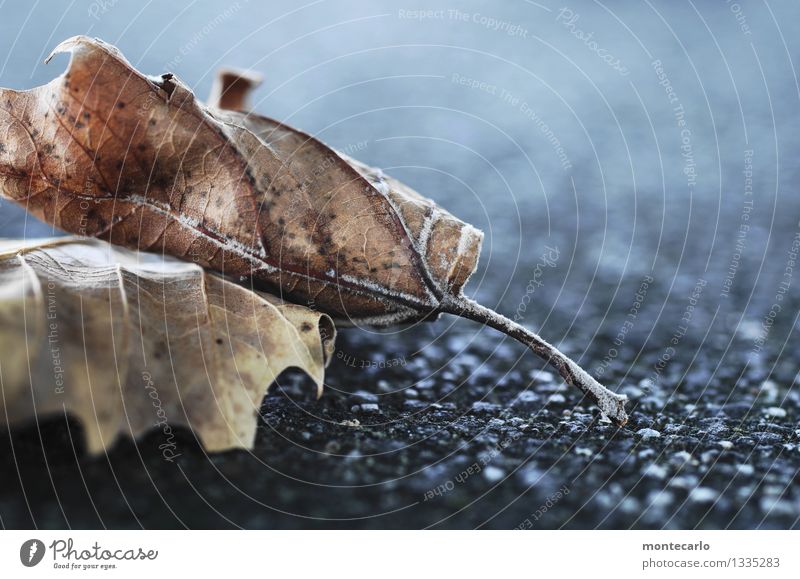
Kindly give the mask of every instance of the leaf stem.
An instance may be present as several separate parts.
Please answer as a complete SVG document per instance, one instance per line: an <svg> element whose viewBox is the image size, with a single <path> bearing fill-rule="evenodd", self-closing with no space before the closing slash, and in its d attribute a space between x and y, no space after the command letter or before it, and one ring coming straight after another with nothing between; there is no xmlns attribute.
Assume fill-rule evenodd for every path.
<svg viewBox="0 0 800 579"><path fill-rule="evenodd" d="M575 386L596 403L602 412L617 426L624 426L628 418L624 408L627 397L612 392L600 384L584 370L562 352L535 333L504 316L462 295L457 296L445 295L442 300L441 311L485 324L505 334L526 345L535 353L554 367L567 383Z"/></svg>

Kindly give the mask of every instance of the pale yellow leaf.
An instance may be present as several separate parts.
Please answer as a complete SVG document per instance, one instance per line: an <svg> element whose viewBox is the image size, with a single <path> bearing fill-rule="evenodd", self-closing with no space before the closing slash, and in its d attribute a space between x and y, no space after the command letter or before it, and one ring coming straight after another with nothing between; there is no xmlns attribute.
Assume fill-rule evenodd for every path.
<svg viewBox="0 0 800 579"><path fill-rule="evenodd" d="M178 425L190 426L208 451L253 447L259 407L269 385L286 368L297 367L309 374L321 394L325 366L332 353L335 329L328 316L237 285L190 262L119 248L98 240L71 238L37 240L2 240L0 249L0 422L18 423L68 411L83 423L90 452L102 451L123 434L135 437L155 428L163 434L165 459L177 454L172 427Z"/></svg>

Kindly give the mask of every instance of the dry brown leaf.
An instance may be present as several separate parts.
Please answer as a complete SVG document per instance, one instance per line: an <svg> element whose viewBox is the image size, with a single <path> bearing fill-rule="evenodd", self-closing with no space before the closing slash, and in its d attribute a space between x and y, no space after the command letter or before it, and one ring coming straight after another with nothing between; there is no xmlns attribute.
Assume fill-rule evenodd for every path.
<svg viewBox="0 0 800 579"><path fill-rule="evenodd" d="M89 451L96 452L109 447L122 432L135 437L154 427L162 432L161 450L169 460L180 454L171 426L188 425L210 452L253 445L262 398L275 377L288 367L300 368L313 378L321 392L325 365L332 352L335 333L330 317L301 306L282 303L274 296L263 296L208 272L197 265L169 257L135 252L92 239L63 238L47 240L0 240L0 378L2 382L0 422L20 422L69 411L84 424Z"/></svg>
<svg viewBox="0 0 800 579"><path fill-rule="evenodd" d="M46 221L68 231L104 239L133 248L167 253L244 280L250 279L253 285L343 319L378 325L430 318L447 312L487 324L521 341L551 363L568 382L580 388L617 424L625 424L624 397L609 392L561 352L534 333L463 296L462 288L477 265L482 234L396 181L340 155L312 136L259 115L206 107L172 73L150 78L136 71L116 49L100 41L78 36L61 44L55 51L73 53L67 72L46 85L27 91L0 90L0 128L8 138L0 154L0 191ZM217 83L218 104L233 109L242 104L252 79L231 72Z"/></svg>

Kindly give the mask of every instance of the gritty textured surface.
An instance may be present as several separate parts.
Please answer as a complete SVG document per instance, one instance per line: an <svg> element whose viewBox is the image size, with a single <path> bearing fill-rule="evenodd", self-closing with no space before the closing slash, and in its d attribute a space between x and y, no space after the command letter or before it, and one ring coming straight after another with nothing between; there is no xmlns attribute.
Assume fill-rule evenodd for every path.
<svg viewBox="0 0 800 579"><path fill-rule="evenodd" d="M283 375L282 386L264 401L256 451L206 456L188 433L177 443L182 456L174 465L161 459L159 433L149 436L136 445L123 441L106 457L89 459L61 420L43 426L44 454L35 428L1 438L4 476L0 509L5 526L137 527L421 527L618 527L781 528L797 526L798 417L800 397L792 384L794 370L776 366L772 381L764 382L765 367L746 369L732 362L716 374L710 364L693 367L688 373L673 363L665 383L677 385L671 392L636 385L641 373L631 369L625 390L633 402L629 428L620 430L598 421L594 409L577 406L579 400L549 373L545 373L515 345L502 344L482 331L480 341L470 342L472 327L460 324L400 368L354 372L340 356L331 370L331 390L318 403L303 395L311 386L297 375ZM367 353L383 360L393 352L375 347L382 341L346 332L341 341L342 352ZM409 379L436 371L437 363L444 365L437 374L409 386ZM499 385L497 379L513 366L513 372ZM21 493L14 456L25 492ZM641 367L654 356L644 353ZM619 373L629 366L621 360ZM708 359L715 360L713 344Z"/></svg>
<svg viewBox="0 0 800 579"><path fill-rule="evenodd" d="M59 39L85 32L115 43L144 71L175 70L201 94L206 94L217 62L265 71L266 84L253 101L256 109L312 132L351 156L385 169L487 233L480 265L466 293L537 330L572 356L607 387L630 396L631 423L619 432L544 369L541 362L495 332L453 318L389 332L341 331L323 399L314 401L310 382L286 373L262 408L256 450L207 456L186 431L177 442L181 456L175 463L163 460L157 431L138 442L122 441L106 456L87 458L77 428L58 419L0 436L0 524L6 527L252 527L797 528L800 514L800 406L797 323L799 281L790 263L800 215L800 134L796 129L800 99L793 63L800 62L798 4L784 1L746 9L747 35L724 3L655 2L611 14L593 2L573 2L577 23L629 69L627 77L605 64L559 19L556 2L509 3L490 11L484 3L464 3L462 9L521 26L528 34L510 34L471 20L401 18L392 2L319 4L268 26L270 20L297 7L289 1L234 11L193 41L219 9L199 6L178 17L180 3L143 12L121 4L87 25L87 2L65 15L43 8L31 16L4 7L0 85L22 88L47 82L64 63L37 64ZM49 231L3 203L0 230L5 236L42 235ZM687 144L664 84L671 85L690 131ZM472 89L464 78L488 83Z"/></svg>

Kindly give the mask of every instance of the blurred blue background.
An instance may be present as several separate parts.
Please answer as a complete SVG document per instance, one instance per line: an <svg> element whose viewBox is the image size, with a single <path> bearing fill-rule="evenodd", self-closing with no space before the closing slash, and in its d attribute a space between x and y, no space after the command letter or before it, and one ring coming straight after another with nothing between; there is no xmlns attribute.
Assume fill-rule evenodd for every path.
<svg viewBox="0 0 800 579"><path fill-rule="evenodd" d="M63 55L46 66L42 62L57 43L74 34L94 35L118 46L135 67L150 74L172 71L205 97L216 69L224 65L256 69L267 79L256 95L255 109L309 131L338 148L356 147L354 155L399 177L487 233L480 273L469 290L506 312L515 310L534 264L547 245L556 245L565 257L536 296L540 310L532 320L543 322L556 302L576 315L588 303L600 304L617 325L632 294L615 290L651 271L664 288L702 275L714 280L715 295L734 252L743 203L745 150L753 150L753 231L748 237L733 291L773 293L800 211L797 197L800 87L793 63L800 58L797 37L800 6L797 2L576 2L530 1L438 3L318 1L314 2L143 2L96 0L65 3L5 2L0 10L0 85L24 89L49 81L66 66ZM48 229L26 221L20 210L2 204L0 235L39 235ZM573 304L560 290L576 283L585 289ZM689 157L682 157L682 128L688 129ZM684 109L686 127L678 127L677 105Z"/></svg>

